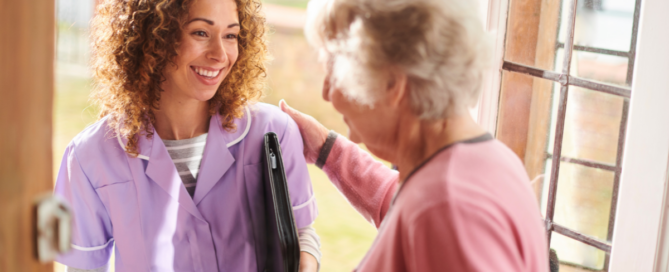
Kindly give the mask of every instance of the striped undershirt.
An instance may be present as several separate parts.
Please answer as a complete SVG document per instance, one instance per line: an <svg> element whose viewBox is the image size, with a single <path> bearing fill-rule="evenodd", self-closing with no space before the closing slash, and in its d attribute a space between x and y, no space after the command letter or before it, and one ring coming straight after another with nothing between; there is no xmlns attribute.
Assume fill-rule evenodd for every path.
<svg viewBox="0 0 669 272"><path fill-rule="evenodd" d="M191 197L193 197L195 191L199 169L208 133L204 134L193 138L180 140L163 140L167 150L176 167L178 173L181 178L183 183Z"/></svg>

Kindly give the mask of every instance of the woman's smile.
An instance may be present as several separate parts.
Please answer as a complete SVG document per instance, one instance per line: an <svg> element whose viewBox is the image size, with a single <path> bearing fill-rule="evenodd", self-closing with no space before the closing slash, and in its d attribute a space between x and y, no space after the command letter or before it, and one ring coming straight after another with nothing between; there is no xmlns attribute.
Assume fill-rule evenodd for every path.
<svg viewBox="0 0 669 272"><path fill-rule="evenodd" d="M190 7L188 16L181 26L181 39L177 50L179 54L173 59L174 65L168 66L163 73L166 79L161 85L164 92L161 103L163 105L169 104L169 99L176 99L180 101L205 102L215 96L221 84L232 70L239 55L238 39L241 28L236 3L232 0L199 0Z"/></svg>
<svg viewBox="0 0 669 272"><path fill-rule="evenodd" d="M221 68L217 68L197 66L190 66L191 70L197 79L202 83L206 85L215 85L219 84L222 79L223 71L225 67Z"/></svg>

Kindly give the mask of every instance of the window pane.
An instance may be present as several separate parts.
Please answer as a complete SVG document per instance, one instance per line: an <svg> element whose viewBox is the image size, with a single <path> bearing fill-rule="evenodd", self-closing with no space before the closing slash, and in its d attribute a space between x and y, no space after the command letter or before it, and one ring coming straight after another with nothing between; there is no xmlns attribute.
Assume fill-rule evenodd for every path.
<svg viewBox="0 0 669 272"><path fill-rule="evenodd" d="M579 45L626 52L630 50L630 46L632 34L633 20L635 4L635 0L580 0L577 9L576 23L574 40L576 45ZM571 0L562 0L561 24L560 29L559 42L564 43L567 35L568 15L570 11Z"/></svg>
<svg viewBox="0 0 669 272"><path fill-rule="evenodd" d="M565 128L562 146L562 157L568 157L589 160L608 164L615 165L618 147L618 142L624 98L622 97L572 86L570 86L565 123Z"/></svg>
<svg viewBox="0 0 669 272"><path fill-rule="evenodd" d="M581 242L562 235L553 231L550 247L556 250L560 263L560 272L578 272L585 271L600 270L604 268L604 264L606 253L598 249L585 244Z"/></svg>
<svg viewBox="0 0 669 272"><path fill-rule="evenodd" d="M572 60L570 74L579 77L616 85L629 86L626 82L628 70L628 58L594 53L575 51Z"/></svg>
<svg viewBox="0 0 669 272"><path fill-rule="evenodd" d="M614 173L609 171L587 167L570 163L562 162L560 166L554 222L577 232L605 241L607 237L611 203ZM573 239L565 237L556 238L554 231L552 239L551 248L556 249L561 260L593 268L599 268L603 259L603 252L592 247L576 241L568 241ZM542 210L546 210L548 191L547 181L544 189L542 204ZM546 177L550 176L552 160L548 159L546 166Z"/></svg>
<svg viewBox="0 0 669 272"><path fill-rule="evenodd" d="M554 218L554 222L578 232L598 239L603 241L607 240L608 229L614 173L609 171L563 162L561 162L558 184L556 206Z"/></svg>

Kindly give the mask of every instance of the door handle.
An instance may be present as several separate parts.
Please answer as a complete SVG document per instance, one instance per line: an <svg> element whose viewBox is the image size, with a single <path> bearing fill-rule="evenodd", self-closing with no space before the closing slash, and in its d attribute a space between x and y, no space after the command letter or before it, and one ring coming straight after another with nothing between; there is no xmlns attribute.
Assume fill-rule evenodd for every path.
<svg viewBox="0 0 669 272"><path fill-rule="evenodd" d="M71 241L72 215L71 210L65 200L60 197L49 194L44 196L37 198L35 202L35 229L34 227L35 241L36 257L40 262L44 263L53 261L58 254L68 252L71 247Z"/></svg>

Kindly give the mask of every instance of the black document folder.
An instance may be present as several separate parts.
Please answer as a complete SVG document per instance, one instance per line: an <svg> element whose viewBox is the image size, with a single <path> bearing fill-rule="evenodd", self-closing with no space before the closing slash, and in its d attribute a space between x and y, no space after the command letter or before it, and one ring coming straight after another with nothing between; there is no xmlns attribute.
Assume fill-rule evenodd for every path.
<svg viewBox="0 0 669 272"><path fill-rule="evenodd" d="M269 132L264 135L263 162L264 180L264 191L265 197L268 246L268 258L266 271L271 272L298 272L300 259L299 237L298 236L292 209L281 152L279 141L275 133Z"/></svg>

